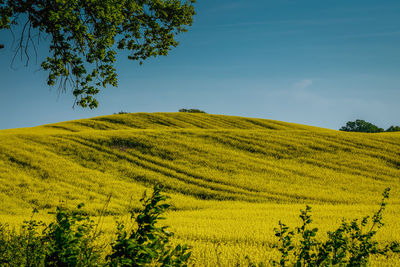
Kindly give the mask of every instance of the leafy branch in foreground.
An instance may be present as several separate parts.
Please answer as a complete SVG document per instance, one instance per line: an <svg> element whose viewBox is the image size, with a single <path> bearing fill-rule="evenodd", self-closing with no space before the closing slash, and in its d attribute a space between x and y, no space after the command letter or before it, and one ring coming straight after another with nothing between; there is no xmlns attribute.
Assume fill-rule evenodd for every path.
<svg viewBox="0 0 400 267"><path fill-rule="evenodd" d="M19 232L11 229L6 225L0 223L0 266L7 266L116 266L187 266L191 253L186 245L171 246L169 238L174 234L167 231L167 226L158 227L157 222L162 219L162 214L169 208L169 204L162 203L168 198L162 194L162 188L157 184L151 197L141 199L145 208L134 217L131 212L131 219L132 229L128 229L124 223L120 222L117 227L117 240L111 244L111 252L108 256L101 253L102 248L96 242L102 232L98 232L98 227L82 209L83 204L78 205L77 209L71 210L61 207L57 207L54 221L47 225L42 222L34 220L25 221Z"/></svg>
<svg viewBox="0 0 400 267"><path fill-rule="evenodd" d="M65 91L67 87L71 87L76 98L75 103L80 106L94 108L98 106L98 102L94 97L100 90L108 85L117 86L117 74L114 65L118 49L130 52L127 59L138 60L141 65L144 60L161 55L167 55L170 50L178 45L176 35L187 30L187 26L191 26L195 14L193 4L195 0L101 0L38 0L34 1L18 0L0 0L0 29L20 30L21 32L15 43L14 60L16 56L26 58L26 65L30 61L29 53L31 49L37 54L37 46L43 37L49 37L49 55L41 64L42 69L48 72L47 84L51 86L58 84L61 91ZM1 42L0 49L5 46Z"/></svg>
<svg viewBox="0 0 400 267"><path fill-rule="evenodd" d="M377 232L384 224L382 221L382 214L385 209L389 195L390 187L383 192L379 209L372 217L366 216L360 221L357 219L350 221L343 219L341 224L336 230L328 232L328 239L325 241L321 241L316 238L318 228L309 229L312 222L310 213L312 208L307 205L305 210L301 210L300 218L303 221L301 226L292 231L284 224L279 222L280 227L275 229L275 235L279 240L279 250L281 254L280 260L271 260L272 266L364 266L368 265L371 255L377 254L386 255L391 251L396 253L400 252L400 248L398 243L394 242L389 245L381 246L373 238ZM295 243L296 233L299 237L299 243Z"/></svg>
<svg viewBox="0 0 400 267"><path fill-rule="evenodd" d="M147 199L143 196L142 200L144 207L143 211L137 215L135 221L137 225L134 230L128 230L125 224L121 223L118 224L118 238L112 246L112 253L106 257L110 262L110 266L159 266L186 266L191 253L186 245L178 245L174 247L169 243L169 239L173 234L167 231L167 226L159 227L155 224L160 220L165 218L160 216L171 206L165 203L161 203L169 198L161 194L161 188L158 184L154 189L152 196ZM130 217L134 217L133 211Z"/></svg>
<svg viewBox="0 0 400 267"><path fill-rule="evenodd" d="M76 210L69 210L63 207L57 207L56 214L56 220L47 226L46 233L43 239L47 246L45 261L45 266L95 266L100 257L100 250L94 245L95 237L92 233L95 226L94 221L84 212L80 209L85 205L82 204L78 205Z"/></svg>

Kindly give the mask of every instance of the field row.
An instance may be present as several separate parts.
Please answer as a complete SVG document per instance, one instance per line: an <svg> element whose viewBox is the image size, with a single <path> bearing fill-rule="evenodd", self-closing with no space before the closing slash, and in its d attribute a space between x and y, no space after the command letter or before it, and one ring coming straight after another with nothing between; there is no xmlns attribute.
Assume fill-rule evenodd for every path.
<svg viewBox="0 0 400 267"><path fill-rule="evenodd" d="M169 192L190 199L181 206L197 208L202 200L237 200L251 202L297 203L353 204L359 203L369 204L374 201L373 195L390 186L395 193L399 191L400 161L396 136L375 135L365 140L365 135L350 135L343 133L320 131L228 130L118 130L46 135L32 134L8 134L6 138L0 140L0 178L2 186L0 193L6 204L12 199L12 205L27 208L35 205L50 208L55 206L61 200L77 201L83 198L99 207L108 194L113 194L118 202L112 212L118 213L130 200L130 196L157 182L164 184ZM400 203L400 198L395 194L394 203ZM5 211L12 209L6 205L1 208Z"/></svg>

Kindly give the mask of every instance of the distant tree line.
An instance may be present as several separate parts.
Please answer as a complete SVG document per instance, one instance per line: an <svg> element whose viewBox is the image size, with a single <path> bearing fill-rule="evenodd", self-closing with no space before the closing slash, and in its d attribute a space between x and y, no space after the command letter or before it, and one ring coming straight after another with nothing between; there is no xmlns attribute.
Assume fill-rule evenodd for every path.
<svg viewBox="0 0 400 267"><path fill-rule="evenodd" d="M188 109L182 108L184 109L180 109L179 112L195 113L205 113L207 112L197 109Z"/></svg>
<svg viewBox="0 0 400 267"><path fill-rule="evenodd" d="M344 126L339 129L340 131L357 132L375 133L382 132L393 132L400 131L400 126L391 126L387 129L385 130L369 122L367 122L363 120L358 119L355 121L348 121L345 126Z"/></svg>

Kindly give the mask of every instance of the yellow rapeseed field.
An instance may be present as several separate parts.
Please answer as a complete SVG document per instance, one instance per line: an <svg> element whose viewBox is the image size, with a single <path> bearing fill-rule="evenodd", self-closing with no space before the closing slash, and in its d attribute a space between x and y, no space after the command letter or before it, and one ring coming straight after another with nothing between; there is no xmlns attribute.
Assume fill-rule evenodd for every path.
<svg viewBox="0 0 400 267"><path fill-rule="evenodd" d="M385 227L375 237L382 242L400 241L400 133L382 133L376 134L350 133L270 120L217 115L178 113L137 113L106 116L34 127L0 131L0 207L1 221L17 225L29 217L33 208L42 210L37 216L45 220L60 202L71 208L84 201L87 210L94 216L98 215L109 195L112 196L103 228L111 234L115 226L112 216L125 216L129 207L140 208L139 200L145 190L150 190L155 183L163 183L174 207L168 214L165 222L175 234L174 242L185 242L192 246L194 266L220 266L245 265L247 255L254 261L268 261L279 254L272 248L277 242L273 230L280 220L293 227L299 224L298 211L308 204L313 207L314 224L322 234L338 226L343 218L359 218L373 213L379 202L381 193L387 186L392 188L388 207L384 214ZM372 265L400 266L400 258L392 256L387 258L373 258Z"/></svg>

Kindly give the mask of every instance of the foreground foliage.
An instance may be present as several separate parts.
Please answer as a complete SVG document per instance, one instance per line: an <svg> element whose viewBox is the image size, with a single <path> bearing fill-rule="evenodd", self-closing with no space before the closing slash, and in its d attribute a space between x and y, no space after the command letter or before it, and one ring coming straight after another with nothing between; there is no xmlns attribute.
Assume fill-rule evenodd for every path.
<svg viewBox="0 0 400 267"><path fill-rule="evenodd" d="M136 218L128 222L119 221L117 225L117 238L109 244L101 246L97 241L101 233L99 226L100 220L96 225L82 209L83 205L79 205L76 210L71 210L61 207L57 208L54 221L47 225L42 222L31 219L23 224L19 232L9 229L7 225L0 224L0 262L1 266L146 266L187 266L192 253L187 245L171 245L170 238L174 235L167 230L167 226L157 226L158 221L163 219L162 214L171 206L164 201L169 198L161 194L161 187L156 185L150 198L142 197L143 208L137 216L131 211L131 219ZM373 239L378 230L383 226L382 217L389 194L389 187L383 192L383 198L378 211L374 213L370 225L368 216L363 218L360 223L357 219L350 222L343 218L342 224L334 231L328 231L328 240L321 240L316 237L319 228L309 228L312 221L310 213L312 208L307 205L305 210L301 210L302 225L293 230L279 221L279 228L275 228L275 235L279 240L278 249L280 253L280 259L274 259L267 263L262 262L255 264L247 257L248 265L252 267L269 265L278 266L368 266L371 255L378 254L386 256L389 252L400 253L400 246L397 241L383 246ZM111 250L105 255L103 251L106 246L111 246ZM221 254L217 253L217 264L221 265L219 258Z"/></svg>
<svg viewBox="0 0 400 267"><path fill-rule="evenodd" d="M111 0L107 1L99 0L84 1L80 0L38 0L34 1L18 0L0 0L0 29L21 29L20 37L17 42L15 55L26 56L27 65L29 61L29 52L36 49L35 44L41 41L41 36L49 37L49 56L42 62L41 67L48 72L47 84L52 86L58 83L62 90L71 87L76 98L76 104L80 106L94 108L99 104L94 97L102 87L109 85L117 86L117 74L114 66L117 50L125 50L129 52L128 58L142 62L148 58L163 55L167 55L171 48L178 45L176 35L187 30L187 26L192 24L194 13L193 0L184 1L176 0Z"/></svg>
<svg viewBox="0 0 400 267"><path fill-rule="evenodd" d="M151 197L142 199L144 207L134 220L128 223L130 227L126 228L126 223L119 222L117 228L117 239L111 243L112 252L104 257L101 246L96 243L99 236L98 227L82 209L83 205L79 205L76 210L72 211L61 207L57 208L55 221L47 225L42 222L34 220L25 221L19 232L9 229L7 225L0 224L0 266L97 266L101 265L108 266L144 266L148 265L171 266L186 266L191 254L187 246L183 245L171 246L169 239L173 234L168 232L166 226L157 226L158 221L162 219L161 215L169 208L169 204L162 203L168 198L161 194L161 187L156 185ZM133 211L130 217L134 218Z"/></svg>
<svg viewBox="0 0 400 267"><path fill-rule="evenodd" d="M328 232L328 239L324 241L317 238L318 228L310 228L312 220L310 215L311 207L307 206L305 210L301 210L300 217L302 221L302 225L293 231L279 220L279 228L275 228L275 236L279 238L279 249L281 256L279 260L271 260L272 266L368 266L371 255L378 254L383 255L387 255L389 251L400 253L400 245L396 242L380 247L378 242L373 239L376 234L378 229L385 225L382 221L382 214L386 206L386 201L389 197L390 188L388 188L382 193L383 198L379 209L372 217L366 216L360 221L356 219L349 222L344 218L342 223L336 230ZM295 242L296 236L299 241ZM371 218L371 224L368 223Z"/></svg>
<svg viewBox="0 0 400 267"><path fill-rule="evenodd" d="M152 197L147 199L143 198L144 210L137 216L135 221L137 225L134 229L128 229L124 223L120 222L117 228L118 230L117 239L112 245L112 253L105 258L110 262L110 266L141 266L152 265L175 266L182 266L186 264L191 254L186 245L178 245L174 247L170 244L169 239L173 234L167 230L167 226L159 227L157 224L158 220L165 218L159 217L171 206L163 202L168 198L160 193L161 187L156 185Z"/></svg>

